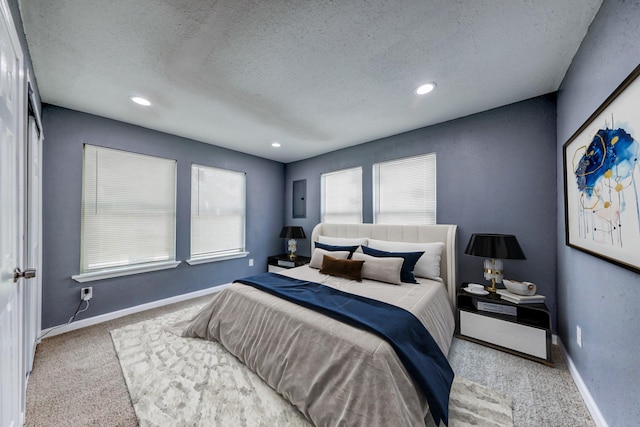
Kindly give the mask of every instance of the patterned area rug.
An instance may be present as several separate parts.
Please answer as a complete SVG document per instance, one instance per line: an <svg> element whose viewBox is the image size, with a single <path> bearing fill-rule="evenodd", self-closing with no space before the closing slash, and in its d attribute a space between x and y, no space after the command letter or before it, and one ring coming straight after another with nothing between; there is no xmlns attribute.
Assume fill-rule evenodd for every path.
<svg viewBox="0 0 640 427"><path fill-rule="evenodd" d="M197 306L111 331L111 335L140 426L173 426L182 425L205 426L309 426L310 424L299 411L226 350L219 343L190 338L180 338L166 331L162 328L192 317L201 307ZM452 388L450 403L450 427L477 426L513 426L511 398L458 376ZM428 416L426 425L433 426L432 419Z"/></svg>

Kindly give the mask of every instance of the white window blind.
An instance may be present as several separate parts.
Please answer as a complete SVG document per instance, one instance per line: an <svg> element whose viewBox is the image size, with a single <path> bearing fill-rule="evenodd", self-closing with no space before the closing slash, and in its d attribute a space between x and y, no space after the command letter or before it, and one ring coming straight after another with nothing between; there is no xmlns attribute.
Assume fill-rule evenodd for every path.
<svg viewBox="0 0 640 427"><path fill-rule="evenodd" d="M330 223L362 223L362 169L360 167L322 174L321 177L321 222Z"/></svg>
<svg viewBox="0 0 640 427"><path fill-rule="evenodd" d="M374 223L383 224L436 224L436 154L429 154L375 164L373 168L374 182Z"/></svg>
<svg viewBox="0 0 640 427"><path fill-rule="evenodd" d="M176 176L176 161L95 146L85 145L83 179L81 273L87 273L122 267L175 260Z"/></svg>
<svg viewBox="0 0 640 427"><path fill-rule="evenodd" d="M192 165L191 204L191 258L212 257L239 254L245 251L246 181L246 174L217 168L196 165Z"/></svg>

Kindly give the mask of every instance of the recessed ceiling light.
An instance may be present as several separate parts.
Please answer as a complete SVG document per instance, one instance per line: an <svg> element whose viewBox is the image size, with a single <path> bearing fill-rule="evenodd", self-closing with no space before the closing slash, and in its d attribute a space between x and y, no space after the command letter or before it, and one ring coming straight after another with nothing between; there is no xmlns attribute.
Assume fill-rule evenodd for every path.
<svg viewBox="0 0 640 427"><path fill-rule="evenodd" d="M434 90L437 84L433 83L427 83L418 87L415 91L417 94L422 95L426 94Z"/></svg>
<svg viewBox="0 0 640 427"><path fill-rule="evenodd" d="M144 98L136 96L131 96L130 99L135 103L144 106L150 106L151 104L152 103L148 100Z"/></svg>
<svg viewBox="0 0 640 427"><path fill-rule="evenodd" d="M281 144L277 142L273 142L271 145L272 147L277 148L281 147Z"/></svg>

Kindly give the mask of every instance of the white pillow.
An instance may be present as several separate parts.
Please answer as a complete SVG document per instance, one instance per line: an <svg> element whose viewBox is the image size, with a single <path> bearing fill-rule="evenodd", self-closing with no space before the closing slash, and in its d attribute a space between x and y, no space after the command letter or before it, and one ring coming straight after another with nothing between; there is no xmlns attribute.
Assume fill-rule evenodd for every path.
<svg viewBox="0 0 640 427"><path fill-rule="evenodd" d="M341 259L347 259L350 253L349 251L329 251L319 248L315 248L309 264L309 266L314 268L321 269L324 255L328 255L334 258Z"/></svg>
<svg viewBox="0 0 640 427"><path fill-rule="evenodd" d="M441 254L445 244L441 242L427 243L397 242L369 239L369 247L390 252L413 252L424 251L424 253L419 259L414 268L414 276L421 277L432 279L440 279L440 268Z"/></svg>
<svg viewBox="0 0 640 427"><path fill-rule="evenodd" d="M368 246L368 238L344 238L325 236L319 235L317 241L325 244L337 246L358 246L363 245ZM359 246L357 249L358 252L363 252Z"/></svg>
<svg viewBox="0 0 640 427"><path fill-rule="evenodd" d="M404 260L403 258L389 257L375 257L361 253L355 252L352 257L352 260L361 260L365 261L361 271L362 278L380 281L398 285L402 284L401 279L401 270Z"/></svg>

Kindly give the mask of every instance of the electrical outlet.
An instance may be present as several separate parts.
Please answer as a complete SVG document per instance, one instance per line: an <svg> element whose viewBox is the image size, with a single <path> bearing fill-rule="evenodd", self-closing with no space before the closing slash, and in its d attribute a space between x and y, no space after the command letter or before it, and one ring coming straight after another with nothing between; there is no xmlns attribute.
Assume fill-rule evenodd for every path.
<svg viewBox="0 0 640 427"><path fill-rule="evenodd" d="M85 287L81 288L81 300L88 301L92 299L92 287Z"/></svg>
<svg viewBox="0 0 640 427"><path fill-rule="evenodd" d="M580 327L581 326L576 326L576 341L580 348L582 348L582 331Z"/></svg>
<svg viewBox="0 0 640 427"><path fill-rule="evenodd" d="M249 265L251 268L254 264L254 260L253 259L249 259Z"/></svg>

